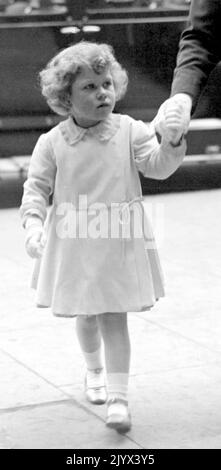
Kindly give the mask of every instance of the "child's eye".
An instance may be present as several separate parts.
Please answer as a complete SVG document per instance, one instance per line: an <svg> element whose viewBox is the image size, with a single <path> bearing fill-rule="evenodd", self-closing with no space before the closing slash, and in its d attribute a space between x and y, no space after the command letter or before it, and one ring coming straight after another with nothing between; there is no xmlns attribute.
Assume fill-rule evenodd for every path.
<svg viewBox="0 0 221 470"><path fill-rule="evenodd" d="M105 88L109 88L112 84L111 80L108 80L104 82L104 86Z"/></svg>
<svg viewBox="0 0 221 470"><path fill-rule="evenodd" d="M88 84L84 87L84 89L89 90L95 89L95 85L92 83Z"/></svg>

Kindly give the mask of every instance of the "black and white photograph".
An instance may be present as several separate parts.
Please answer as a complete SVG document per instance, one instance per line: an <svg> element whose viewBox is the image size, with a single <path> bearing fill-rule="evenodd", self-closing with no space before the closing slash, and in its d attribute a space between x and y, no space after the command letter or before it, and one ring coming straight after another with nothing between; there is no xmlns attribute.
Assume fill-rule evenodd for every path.
<svg viewBox="0 0 221 470"><path fill-rule="evenodd" d="M37 451L50 450L59 468L76 465L90 468L121 467L127 465L179 467L182 461L191 465L190 451L198 451L197 455L211 464L215 450L221 449L221 297L220 293L221 263L221 0L0 0L0 451L0 463L6 451L10 463L10 450ZM49 465L43 457L37 462ZM22 453L21 466L27 457Z"/></svg>

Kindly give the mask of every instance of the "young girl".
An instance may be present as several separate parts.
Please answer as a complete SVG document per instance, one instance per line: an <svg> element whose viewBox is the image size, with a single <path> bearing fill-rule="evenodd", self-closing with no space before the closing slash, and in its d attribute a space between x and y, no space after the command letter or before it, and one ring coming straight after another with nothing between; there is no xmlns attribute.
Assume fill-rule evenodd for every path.
<svg viewBox="0 0 221 470"><path fill-rule="evenodd" d="M164 293L160 264L151 231L143 215L141 199L141 188L138 170L147 177L164 179L174 172L181 163L185 152L185 143L180 136L174 138L169 123L176 121L177 109L167 109L168 131L159 145L156 137L153 124L147 125L128 116L113 113L115 104L126 92L128 80L126 72L116 60L110 45L85 42L80 42L58 53L40 74L42 91L50 107L57 113L67 117L50 131L40 136L32 156L27 180L24 185L21 214L26 232L26 248L29 255L37 259L32 284L36 289L38 307L50 307L56 316L77 317L77 333L86 363L85 393L89 401L96 404L107 403L107 425L123 433L130 430L131 418L128 406L128 381L130 361L130 344L127 322L127 311L148 311ZM53 202L46 219L48 200L53 193ZM105 358L105 369L102 359L102 339L104 344Z"/></svg>

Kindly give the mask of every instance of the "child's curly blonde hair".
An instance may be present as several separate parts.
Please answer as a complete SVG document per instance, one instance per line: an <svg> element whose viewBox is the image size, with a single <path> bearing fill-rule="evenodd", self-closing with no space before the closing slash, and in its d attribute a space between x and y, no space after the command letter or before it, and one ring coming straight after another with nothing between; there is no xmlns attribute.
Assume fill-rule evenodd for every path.
<svg viewBox="0 0 221 470"><path fill-rule="evenodd" d="M60 115L67 116L70 114L71 106L70 100L71 92L71 88L76 76L84 66L89 66L98 74L102 73L107 66L112 76L116 95L116 101L120 100L126 92L128 83L128 77L127 73L116 59L112 47L107 44L100 44L92 42L82 41L65 49L55 56L40 73L40 82L42 93L51 109Z"/></svg>

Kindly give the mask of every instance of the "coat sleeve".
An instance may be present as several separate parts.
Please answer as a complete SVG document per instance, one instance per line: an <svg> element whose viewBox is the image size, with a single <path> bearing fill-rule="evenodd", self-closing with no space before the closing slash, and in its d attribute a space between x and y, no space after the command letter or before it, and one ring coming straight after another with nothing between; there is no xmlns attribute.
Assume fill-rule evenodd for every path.
<svg viewBox="0 0 221 470"><path fill-rule="evenodd" d="M171 93L173 95L177 93L187 93L193 98L193 111L197 103L200 94L204 87L211 72L217 64L220 59L221 27L221 4L220 0L192 0L189 17L188 26L184 31L181 36L177 58L177 62L173 79Z"/></svg>
<svg viewBox="0 0 221 470"><path fill-rule="evenodd" d="M20 210L23 226L25 226L27 218L30 216L38 216L44 223L47 213L47 207L49 203L49 197L53 192L56 173L56 165L55 160L49 139L47 134L42 134L38 140L31 157L27 180L24 184L24 190Z"/></svg>
<svg viewBox="0 0 221 470"><path fill-rule="evenodd" d="M169 143L162 140L161 144L158 142L153 124L146 124L141 121L131 120L131 143L132 155L138 171L142 173L146 177L154 179L165 179L175 172L182 162L186 151L186 143L184 139L182 144L177 147L173 147Z"/></svg>

